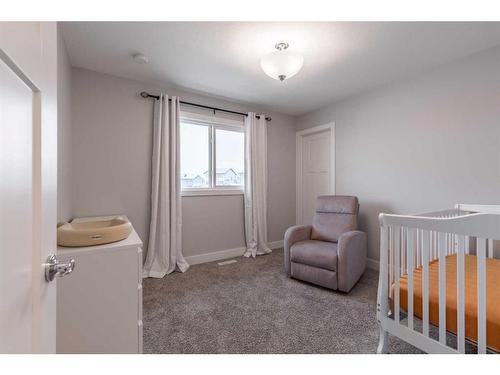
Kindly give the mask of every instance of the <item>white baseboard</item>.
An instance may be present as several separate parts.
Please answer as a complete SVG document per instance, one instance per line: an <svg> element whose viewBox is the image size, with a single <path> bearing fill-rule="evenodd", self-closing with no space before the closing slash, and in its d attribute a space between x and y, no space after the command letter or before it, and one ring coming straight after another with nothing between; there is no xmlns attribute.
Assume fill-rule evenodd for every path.
<svg viewBox="0 0 500 375"><path fill-rule="evenodd" d="M278 241L269 242L268 244L269 248L273 250L283 248L283 240L280 240Z"/></svg>
<svg viewBox="0 0 500 375"><path fill-rule="evenodd" d="M367 267L374 270L379 271L379 262L380 261L376 260L370 258L367 258L366 263Z"/></svg>
<svg viewBox="0 0 500 375"><path fill-rule="evenodd" d="M237 257L242 256L247 248L241 247L239 248L229 249L223 250L207 253L197 255L187 256L186 261L191 265L199 264L216 261Z"/></svg>
<svg viewBox="0 0 500 375"><path fill-rule="evenodd" d="M247 248L241 247L237 248L223 250L212 252L189 256L185 257L188 264L193 265L228 259L241 256L242 256ZM269 241L268 246L272 249L279 249L283 247L283 240L270 242Z"/></svg>

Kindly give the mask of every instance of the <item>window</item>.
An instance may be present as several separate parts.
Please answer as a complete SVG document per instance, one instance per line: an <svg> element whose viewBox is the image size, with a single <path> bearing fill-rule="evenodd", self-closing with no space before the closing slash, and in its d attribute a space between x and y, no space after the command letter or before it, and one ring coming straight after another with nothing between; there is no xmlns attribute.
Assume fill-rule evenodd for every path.
<svg viewBox="0 0 500 375"><path fill-rule="evenodd" d="M181 132L180 136L181 142L181 188L193 188L210 187L209 182L206 178L206 173L210 168L210 155L209 151L210 127L206 126L181 122Z"/></svg>
<svg viewBox="0 0 500 375"><path fill-rule="evenodd" d="M244 134L242 131L238 131L215 128L215 157L216 174L215 179L216 186L240 186L244 185Z"/></svg>
<svg viewBox="0 0 500 375"><path fill-rule="evenodd" d="M180 156L181 170L181 187L184 194L241 193L244 183L244 153L245 143L243 122L208 116L184 113L181 117L181 130L180 134L181 142Z"/></svg>

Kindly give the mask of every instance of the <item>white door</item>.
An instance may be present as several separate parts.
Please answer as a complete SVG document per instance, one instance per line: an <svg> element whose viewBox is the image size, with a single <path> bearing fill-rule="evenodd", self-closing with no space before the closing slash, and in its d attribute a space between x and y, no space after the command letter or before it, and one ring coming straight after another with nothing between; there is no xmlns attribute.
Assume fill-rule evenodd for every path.
<svg viewBox="0 0 500 375"><path fill-rule="evenodd" d="M55 299L56 285L45 281L44 264L48 254L56 251L56 238L57 114L56 95L57 73L56 54L57 50L56 27L54 23L8 23L0 23L0 313L0 353L13 353L55 352L55 320L56 306Z"/></svg>
<svg viewBox="0 0 500 375"><path fill-rule="evenodd" d="M334 127L332 123L327 125L313 128L297 133L297 224L311 224L316 206L316 199L318 195L334 194L335 190L334 171Z"/></svg>

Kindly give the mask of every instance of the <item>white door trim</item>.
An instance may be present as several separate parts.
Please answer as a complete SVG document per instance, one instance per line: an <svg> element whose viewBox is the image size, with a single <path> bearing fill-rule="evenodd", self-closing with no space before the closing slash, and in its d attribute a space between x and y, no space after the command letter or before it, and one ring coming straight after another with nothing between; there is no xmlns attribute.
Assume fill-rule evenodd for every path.
<svg viewBox="0 0 500 375"><path fill-rule="evenodd" d="M329 129L331 133L330 142L330 164L331 168L330 179L330 194L335 194L335 122L331 122L326 124L317 126L296 132L296 138L296 224L301 223L302 221L302 175L302 137L327 130Z"/></svg>

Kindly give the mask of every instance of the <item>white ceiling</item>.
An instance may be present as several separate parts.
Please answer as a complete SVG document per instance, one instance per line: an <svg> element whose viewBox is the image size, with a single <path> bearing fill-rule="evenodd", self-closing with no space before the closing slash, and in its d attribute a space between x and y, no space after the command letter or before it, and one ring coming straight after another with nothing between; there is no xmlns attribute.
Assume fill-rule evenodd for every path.
<svg viewBox="0 0 500 375"><path fill-rule="evenodd" d="M234 101L258 104L286 114L299 115L352 95L500 44L500 23L348 23L332 22L328 23L174 22L99 22L77 23L64 23L63 33L72 65L122 77L151 82L156 81L168 85L224 97ZM304 67L296 76L282 83L266 76L261 70L259 62L261 56L273 50L275 42L285 40L292 48L304 54ZM131 54L141 52L150 58L149 64L140 65L132 61Z"/></svg>

